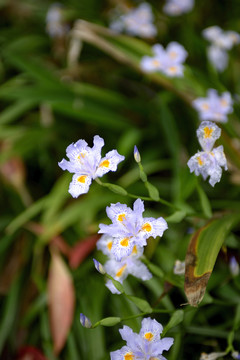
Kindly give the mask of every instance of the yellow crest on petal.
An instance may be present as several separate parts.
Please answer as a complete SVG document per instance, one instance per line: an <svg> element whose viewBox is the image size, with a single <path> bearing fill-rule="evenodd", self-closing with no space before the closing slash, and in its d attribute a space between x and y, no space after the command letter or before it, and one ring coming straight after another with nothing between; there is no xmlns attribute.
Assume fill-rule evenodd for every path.
<svg viewBox="0 0 240 360"><path fill-rule="evenodd" d="M129 238L125 238L120 241L120 245L124 247L128 247L129 243Z"/></svg>
<svg viewBox="0 0 240 360"><path fill-rule="evenodd" d="M142 230L149 232L152 230L152 226L148 223L145 223L144 225L143 223Z"/></svg>
<svg viewBox="0 0 240 360"><path fill-rule="evenodd" d="M201 167L204 163L201 158L202 157L197 157L197 158L198 163Z"/></svg>
<svg viewBox="0 0 240 360"><path fill-rule="evenodd" d="M123 266L117 271L116 276L117 277L121 277L121 276L126 268L128 266L126 264Z"/></svg>
<svg viewBox="0 0 240 360"><path fill-rule="evenodd" d="M213 128L205 127L204 130L204 138L210 138L212 136Z"/></svg>
<svg viewBox="0 0 240 360"><path fill-rule="evenodd" d="M149 332L144 334L144 338L149 341L153 341L152 340L154 336L153 333Z"/></svg>
<svg viewBox="0 0 240 360"><path fill-rule="evenodd" d="M101 162L99 166L102 167L107 167L108 168L110 164L110 161L109 160L105 160Z"/></svg>
<svg viewBox="0 0 240 360"><path fill-rule="evenodd" d="M124 355L124 360L134 360L135 357L133 353L128 353Z"/></svg>
<svg viewBox="0 0 240 360"><path fill-rule="evenodd" d="M126 219L126 214L122 213L124 214L119 214L117 218L117 220L121 222L125 219Z"/></svg>
<svg viewBox="0 0 240 360"><path fill-rule="evenodd" d="M77 179L77 181L81 183L85 183L86 181L87 175L81 175L83 176L79 176Z"/></svg>

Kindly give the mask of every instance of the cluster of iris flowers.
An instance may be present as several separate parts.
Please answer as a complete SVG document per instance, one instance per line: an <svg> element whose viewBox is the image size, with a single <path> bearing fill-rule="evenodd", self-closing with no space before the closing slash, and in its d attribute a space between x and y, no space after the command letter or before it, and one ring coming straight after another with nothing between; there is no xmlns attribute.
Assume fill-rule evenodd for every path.
<svg viewBox="0 0 240 360"><path fill-rule="evenodd" d="M200 119L202 122L197 130L197 137L203 151L198 151L195 155L191 157L188 163L191 172L194 172L197 176L201 174L205 181L209 175L209 183L213 186L220 181L222 174L222 168L227 169L227 164L225 154L221 145L216 148L213 148L216 140L220 138L221 133L221 129L214 123L211 121L221 122L223 123L227 121L227 115L233 111L231 95L227 92L225 92L220 96L218 96L217 91L213 89L209 89L207 98L198 98L193 101L193 107L198 111Z"/></svg>
<svg viewBox="0 0 240 360"><path fill-rule="evenodd" d="M229 51L235 45L240 44L240 36L237 32L233 31L226 31L222 30L219 26L212 26L203 30L203 37L209 41L210 45L207 49L207 54L208 58L211 63L217 70L221 72L227 68L228 62L228 55L227 51Z"/></svg>
<svg viewBox="0 0 240 360"><path fill-rule="evenodd" d="M113 204L106 208L107 215L112 222L109 226L101 223L99 233L103 234L96 247L109 257L102 271L106 272L121 283L130 274L142 280L148 280L153 276L141 260L148 238L161 236L168 227L166 221L162 218L143 218L144 206L142 199L137 199L133 205L133 210L124 204L119 203ZM227 164L222 145L214 148L215 141L221 137L221 130L213 121L223 123L227 121L227 115L233 111L233 103L230 93L224 92L220 97L215 89L209 89L206 98L198 98L193 101L192 105L198 112L201 123L197 131L197 137L202 149L188 160L190 171L202 176L205 181L209 175L209 183L213 186L220 181L223 169L227 170ZM115 150L110 151L102 158L100 153L105 141L97 135L94 139L92 148L89 147L85 140L80 140L68 146L67 151L68 161L64 159L58 164L62 169L74 174L69 187L69 193L74 197L87 193L92 181L110 171L116 171L119 163L125 158ZM120 331L121 337L128 343L119 350L111 352L111 360L157 359L164 360L162 352L169 349L173 343L173 338L159 339L163 327L155 320L147 318L142 320L142 327L139 334L134 333L129 327L125 326ZM165 49L159 44L155 44L152 48L152 56L143 56L140 62L140 66L143 71L148 73L159 71L169 77L182 77L184 72L184 62L188 54L184 47L176 42L170 42ZM157 33L152 10L149 4L143 3L136 8L127 12L111 23L110 28L118 33L124 31L130 35L146 38L154 37ZM228 56L227 51L240 42L240 35L233 31L224 31L216 25L203 30L203 36L212 43L207 49L209 60L219 71L223 71L228 65ZM194 0L167 0L163 10L167 15L176 16L190 11L194 4ZM47 26L50 36L60 36L65 28L61 27L61 9L56 7L49 12L47 20ZM223 353L212 353L210 354L202 354L202 358L217 359ZM112 293L120 293L110 279L106 285ZM86 327L91 327L91 322L81 313L81 323ZM232 354L233 358L239 358L237 354ZM52 21L53 27L49 28Z"/></svg>
<svg viewBox="0 0 240 360"><path fill-rule="evenodd" d="M134 203L133 210L126 205L121 203L113 204L106 209L108 217L111 219L112 223L111 225L100 224L100 228L99 233L104 234L97 243L97 248L109 257L109 259L104 266L105 270L115 279L121 282L130 274L143 280L149 280L152 276L147 267L142 263L140 259L143 253L143 249L147 244L147 239L150 237L162 236L164 231L168 228L166 221L161 217L157 219L153 218L146 218L142 216L144 209L144 205L142 199L137 199ZM112 293L119 293L110 280L106 284Z"/></svg>

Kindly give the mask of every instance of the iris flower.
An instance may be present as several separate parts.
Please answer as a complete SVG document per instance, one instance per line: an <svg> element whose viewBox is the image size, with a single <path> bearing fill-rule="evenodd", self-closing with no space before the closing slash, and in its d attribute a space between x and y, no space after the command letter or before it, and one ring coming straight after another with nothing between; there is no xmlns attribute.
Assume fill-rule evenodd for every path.
<svg viewBox="0 0 240 360"><path fill-rule="evenodd" d="M231 49L235 45L240 44L240 36L237 32L233 31L223 31L220 27L216 26L212 26L203 30L203 37L209 41L211 45L207 49L207 55L209 60L214 67L219 71L224 71L228 64L228 55L227 51Z"/></svg>
<svg viewBox="0 0 240 360"><path fill-rule="evenodd" d="M190 172L194 172L197 176L201 174L205 181L209 175L210 176L209 183L213 186L220 181L222 174L222 167L227 171L227 164L225 155L223 149L223 145L216 148L213 148L215 141L220 137L221 133L221 129L215 124L209 121L202 122L197 131L197 134L199 142L202 147L203 151L199 151L193 156L192 156L188 162L188 165L190 169Z"/></svg>
<svg viewBox="0 0 240 360"><path fill-rule="evenodd" d="M130 35L134 36L138 36L144 38L151 38L157 34L157 30L153 22L154 18L153 17L152 9L148 3L142 3L136 8L123 15L122 15L110 24L110 28L116 32L120 32L124 31Z"/></svg>
<svg viewBox="0 0 240 360"><path fill-rule="evenodd" d="M231 96L229 92L224 92L220 97L215 89L209 89L207 93L207 98L201 98L203 97L198 98L193 101L193 107L197 110L199 114L200 120L208 120L212 121L223 122L223 123L227 122L227 115L233 111L233 102Z"/></svg>
<svg viewBox="0 0 240 360"><path fill-rule="evenodd" d="M168 228L166 221L161 217L157 219L153 218L143 218L144 206L142 199L137 199L134 203L133 210L121 203L111 204L111 206L106 208L106 211L108 216L112 222L110 225L100 224L100 228L99 233L105 234L113 238L112 251L117 261L121 261L126 256L130 255L135 245L142 247L147 245L147 239L150 237L162 236L164 231Z"/></svg>
<svg viewBox="0 0 240 360"><path fill-rule="evenodd" d="M102 251L109 258L104 265L104 270L116 280L122 283L126 279L128 275L134 276L144 281L149 280L152 276L146 265L141 262L140 258L143 254L143 248L139 246L134 245L133 249L130 255L125 257L120 261L116 260L114 255L112 252L113 238L107 235L103 235L97 242L97 249ZM111 292L115 294L121 293L116 289L111 280L106 281L106 285Z"/></svg>
<svg viewBox="0 0 240 360"><path fill-rule="evenodd" d="M142 326L139 334L133 332L132 329L127 326L125 326L121 329L119 331L121 335L122 339L126 341L127 345L122 347L121 349L110 353L111 360L152 360L150 359L159 360L166 360L166 358L162 356L163 351L167 351L172 346L174 339L167 337L160 340L160 335L163 329L162 325L154 319L148 318L142 319Z"/></svg>
<svg viewBox="0 0 240 360"><path fill-rule="evenodd" d="M161 44L155 44L152 48L153 56L144 56L141 61L140 65L142 70L146 72L154 72L159 71L170 77L175 77L175 76L179 77L183 76L183 72L184 68L183 63L187 56L187 52L182 45L176 42L170 42L165 50Z"/></svg>
<svg viewBox="0 0 240 360"><path fill-rule="evenodd" d="M60 162L58 164L62 169L74 174L71 182L69 188L69 193L75 198L82 194L87 193L91 184L92 180L98 178L96 177L101 177L110 171L116 171L119 163L124 160L124 156L118 154L117 150L112 150L107 153L102 159L101 154L101 150L104 144L104 140L97 135L93 138L93 143L94 147L90 148L85 140L79 140L75 143L73 143L67 147L66 152L67 156L70 161L64 159Z"/></svg>
<svg viewBox="0 0 240 360"><path fill-rule="evenodd" d="M191 11L194 5L194 0L167 0L163 8L164 13L170 16L178 16L188 12Z"/></svg>

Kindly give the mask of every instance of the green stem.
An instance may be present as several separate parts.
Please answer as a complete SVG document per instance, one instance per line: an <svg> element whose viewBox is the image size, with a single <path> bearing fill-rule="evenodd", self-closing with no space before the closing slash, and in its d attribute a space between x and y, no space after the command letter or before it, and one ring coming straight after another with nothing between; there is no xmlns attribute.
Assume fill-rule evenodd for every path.
<svg viewBox="0 0 240 360"><path fill-rule="evenodd" d="M126 317L121 319L121 321L125 321L136 318L144 316L155 313L170 313L174 312L172 310L160 309L153 309L153 311L151 312L144 312L137 314Z"/></svg>
<svg viewBox="0 0 240 360"><path fill-rule="evenodd" d="M170 207L176 210L181 210L178 207L165 200L161 198L157 200L155 200L149 197L142 196L129 193L126 190L126 196L130 196L128 197L137 199L139 198L146 201L152 201L161 203L166 206ZM104 187L109 187L109 185L108 183L104 183L98 178L96 178L95 181L100 185Z"/></svg>

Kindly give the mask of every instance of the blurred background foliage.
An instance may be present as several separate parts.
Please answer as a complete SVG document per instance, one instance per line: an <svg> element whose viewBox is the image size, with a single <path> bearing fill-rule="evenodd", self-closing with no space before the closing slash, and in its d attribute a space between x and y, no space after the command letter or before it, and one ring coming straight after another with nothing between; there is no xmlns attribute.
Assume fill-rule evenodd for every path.
<svg viewBox="0 0 240 360"><path fill-rule="evenodd" d="M150 241L146 250L146 257L161 270L160 275L144 283L130 276L124 283L126 292L146 299L151 305L155 304L164 312L153 316L165 326L174 309L183 309L184 317L179 325L169 330L167 336L174 336L175 342L167 359L199 359L201 352L223 351L229 346L239 350L240 330L239 296L240 284L239 277L232 277L229 268L229 259L233 254L239 262L239 223L226 238L207 288L206 296L198 308L180 305L186 302L183 287L183 277L174 275L173 268L176 259L184 260L191 234L205 224L209 218L240 210L240 105L240 46L231 50L229 67L220 76L209 64L206 57L206 43L201 34L203 29L212 25L240 32L240 2L236 0L197 0L193 12L172 19L162 13L163 1L149 1L154 11L158 33L156 38L146 41L125 35L114 35L107 30L113 9L118 5L137 6L138 1L76 0L60 1L69 32L59 38L50 38L46 31L46 14L52 2L28 0L0 0L0 108L0 199L1 203L0 236L0 351L2 359L33 359L102 360L109 359L109 352L123 346L118 332L119 324L110 328L99 326L92 330L84 329L79 322L80 312L88 316L93 323L110 316L125 318L141 312L124 296L112 295L104 285L104 280L94 269L92 257L104 262L104 256L95 250L99 223L107 221L105 209L110 203L121 202L132 206L132 198L111 192L97 183L92 184L89 193L73 200L67 191L71 176L60 169L57 164L65 155L66 146L80 139L85 139L91 147L93 135L99 134L105 141L104 153L114 148L126 158L116 172L105 176L104 181L120 185L134 195L149 196L139 177L139 170L133 158L133 148L136 143L141 154L143 167L153 185L158 189L160 196L175 206L178 210L153 201L145 203L146 215L168 218L169 229L160 241ZM197 115L190 105L195 96L205 96L207 88L231 92L235 101L234 112L229 117L229 122L223 125L219 143L224 145L229 168L214 189L190 173L186 165L188 158L199 149L195 132L198 125ZM139 66L140 57L150 53L151 46L156 43L166 45L171 41L178 41L188 50L184 79L169 79L160 74L143 74ZM75 27L82 38L80 56L71 55L73 34L71 30L78 19L83 19ZM123 322L138 332L141 318L134 317Z"/></svg>

